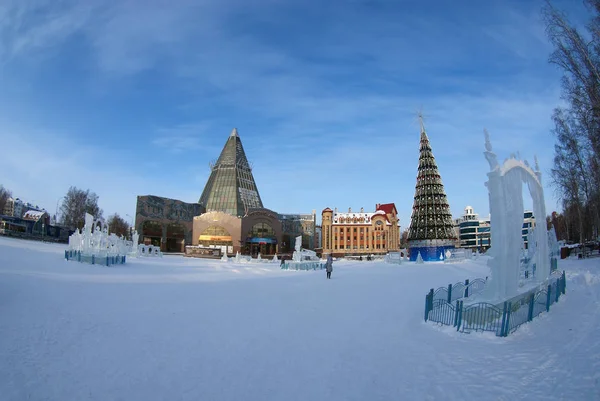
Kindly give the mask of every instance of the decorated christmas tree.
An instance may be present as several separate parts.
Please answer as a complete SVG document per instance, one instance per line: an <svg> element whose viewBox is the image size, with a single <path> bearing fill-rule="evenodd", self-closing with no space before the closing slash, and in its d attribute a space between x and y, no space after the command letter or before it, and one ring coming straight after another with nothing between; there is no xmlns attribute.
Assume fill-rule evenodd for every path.
<svg viewBox="0 0 600 401"><path fill-rule="evenodd" d="M444 255L446 249L453 248L456 238L453 225L452 217L442 181L421 116L420 117L421 132L420 137L420 150L417 179L410 227L408 237L411 261L415 261L419 252L425 261L440 261L440 254Z"/></svg>

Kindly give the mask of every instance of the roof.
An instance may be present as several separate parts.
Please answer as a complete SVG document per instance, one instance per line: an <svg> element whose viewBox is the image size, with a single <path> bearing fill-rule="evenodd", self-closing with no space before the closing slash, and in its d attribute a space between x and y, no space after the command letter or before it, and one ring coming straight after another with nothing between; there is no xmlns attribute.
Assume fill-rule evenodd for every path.
<svg viewBox="0 0 600 401"><path fill-rule="evenodd" d="M334 212L333 217L333 224L336 225L340 224L345 225L349 224L358 225L372 225L371 220L378 216L382 216L390 225L390 221L384 211L380 210L373 213L367 212Z"/></svg>
<svg viewBox="0 0 600 401"><path fill-rule="evenodd" d="M397 210L394 203L389 203L385 204L380 204L377 208L376 210L381 210L385 212L387 214L397 214Z"/></svg>
<svg viewBox="0 0 600 401"><path fill-rule="evenodd" d="M36 221L43 217L46 213L47 212L41 211L29 210L23 215L23 219L32 220L36 220Z"/></svg>

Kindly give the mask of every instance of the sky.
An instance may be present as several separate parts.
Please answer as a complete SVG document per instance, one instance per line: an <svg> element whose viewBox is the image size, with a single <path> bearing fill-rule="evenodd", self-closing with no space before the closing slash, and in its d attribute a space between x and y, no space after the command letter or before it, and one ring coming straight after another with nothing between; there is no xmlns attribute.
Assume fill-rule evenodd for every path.
<svg viewBox="0 0 600 401"><path fill-rule="evenodd" d="M459 217L467 204L483 217L489 214L483 128L487 129L500 162L515 152L531 162L536 154L543 176L547 213L560 209L549 177L553 155L552 110L560 104L560 70L547 62L552 49L546 37L540 14L542 0L445 1L355 0L325 2L309 0L131 0L111 1L85 0L2 0L0 10L0 183L17 197L46 208L52 215L71 185L97 193L105 218L116 212L131 222L138 195L155 195L197 203L209 176L209 163L217 159L233 127L237 128L265 207L280 213L309 213L327 208L374 210L376 203L396 203L402 228L409 226L417 174L419 143L418 111L425 115L425 125L454 217ZM586 10L580 1L557 0L553 3L575 21L585 21Z"/></svg>

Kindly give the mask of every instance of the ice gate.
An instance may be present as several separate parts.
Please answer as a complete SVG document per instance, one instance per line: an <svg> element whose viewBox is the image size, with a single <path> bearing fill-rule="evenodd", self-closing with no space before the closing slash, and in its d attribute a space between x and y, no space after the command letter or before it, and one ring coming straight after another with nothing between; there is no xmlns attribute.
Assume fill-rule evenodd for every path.
<svg viewBox="0 0 600 401"><path fill-rule="evenodd" d="M526 161L519 160L513 155L500 166L497 160L497 156L493 151L488 132L484 130L485 138L485 155L490 167L486 184L489 193L490 215L491 246L490 250L492 258L488 262L491 272L491 277L484 292L486 298L493 300L502 300L517 295L520 270L520 254L522 239L522 229L524 208L523 203L523 183L526 183L533 201L533 212L539 222L536 226L534 233L535 244L537 251L534 256L534 262L536 266L536 277L540 282L546 280L550 274L550 266L547 228L545 222L546 214L541 176L536 157L535 162L535 172Z"/></svg>

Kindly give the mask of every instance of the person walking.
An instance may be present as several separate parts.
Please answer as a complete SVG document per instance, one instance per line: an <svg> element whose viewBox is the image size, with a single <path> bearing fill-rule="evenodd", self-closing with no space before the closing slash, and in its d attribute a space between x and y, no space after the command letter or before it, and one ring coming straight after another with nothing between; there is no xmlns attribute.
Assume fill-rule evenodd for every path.
<svg viewBox="0 0 600 401"><path fill-rule="evenodd" d="M327 258L326 265L327 279L330 279L333 268L332 269L333 259L331 254L329 254Z"/></svg>

